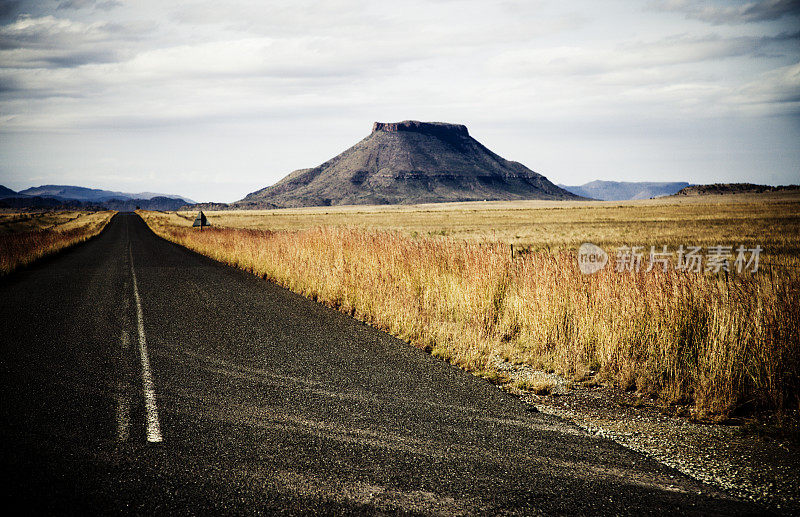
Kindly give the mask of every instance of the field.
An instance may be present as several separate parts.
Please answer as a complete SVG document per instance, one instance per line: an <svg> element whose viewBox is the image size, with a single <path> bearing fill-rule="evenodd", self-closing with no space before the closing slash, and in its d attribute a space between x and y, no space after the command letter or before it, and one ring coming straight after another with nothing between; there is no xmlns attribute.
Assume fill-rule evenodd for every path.
<svg viewBox="0 0 800 517"><path fill-rule="evenodd" d="M44 212L10 212L0 213L0 275L8 274L18 268L46 255L51 254L97 235L104 227L114 213L110 211L97 212L75 211L48 211Z"/></svg>
<svg viewBox="0 0 800 517"><path fill-rule="evenodd" d="M506 381L494 366L499 360L520 363L565 375L577 382L609 382L660 398L665 403L692 403L696 417L713 419L758 408L798 409L800 389L800 200L797 194L668 199L633 202L570 202L462 203L400 207L354 207L206 213L213 227L202 232L190 226L195 214L141 212L158 235L268 279L362 319L444 359L500 383ZM679 245L762 247L759 271L699 272L677 270L673 265L645 270L650 245L676 252ZM590 276L579 272L576 248L588 240L606 249L613 261L617 247L645 246L645 263L639 271L619 271L612 265Z"/></svg>

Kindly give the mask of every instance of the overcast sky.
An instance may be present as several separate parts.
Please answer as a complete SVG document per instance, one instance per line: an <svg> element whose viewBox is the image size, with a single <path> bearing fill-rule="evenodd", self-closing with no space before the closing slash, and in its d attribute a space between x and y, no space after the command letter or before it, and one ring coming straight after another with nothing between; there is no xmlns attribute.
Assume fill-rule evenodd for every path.
<svg viewBox="0 0 800 517"><path fill-rule="evenodd" d="M16 190L43 184L67 184L126 191L154 191L184 195L199 201L233 201L276 181L295 169L316 166L369 135L373 121L423 120L465 123L473 136L503 157L521 162L557 183L580 184L591 180L800 183L800 0L726 1L664 0L596 1L314 1L129 1L104 0L0 1L0 183Z"/></svg>

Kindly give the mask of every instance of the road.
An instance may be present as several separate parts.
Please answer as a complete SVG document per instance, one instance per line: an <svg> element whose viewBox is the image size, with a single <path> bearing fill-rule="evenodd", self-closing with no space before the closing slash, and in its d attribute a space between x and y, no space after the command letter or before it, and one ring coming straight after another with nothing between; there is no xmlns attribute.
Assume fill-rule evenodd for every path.
<svg viewBox="0 0 800 517"><path fill-rule="evenodd" d="M610 441L586 434L568 422L533 411L509 394L365 324L253 276L215 262L156 237L136 214L117 214L99 237L0 281L2 403L0 409L4 508L22 503L22 514L122 513L149 514L268 513L576 514L745 514L759 511Z"/></svg>

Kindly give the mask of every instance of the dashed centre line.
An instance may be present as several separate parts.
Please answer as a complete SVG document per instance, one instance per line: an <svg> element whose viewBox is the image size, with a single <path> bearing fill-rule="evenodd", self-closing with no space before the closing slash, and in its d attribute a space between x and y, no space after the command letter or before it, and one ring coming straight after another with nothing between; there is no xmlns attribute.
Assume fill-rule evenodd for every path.
<svg viewBox="0 0 800 517"><path fill-rule="evenodd" d="M117 402L116 412L117 428L117 440L120 442L125 442L129 439L130 417L130 395L128 383L126 377L123 372L123 378L119 381L116 394ZM122 354L129 348L129 338L127 330L123 330L121 335L120 344Z"/></svg>
<svg viewBox="0 0 800 517"><path fill-rule="evenodd" d="M158 443L163 441L160 426L156 401L156 397L154 384L150 367L143 321L143 314L140 297L138 290L137 280L133 264L132 253L129 247L129 255L134 297L136 305L139 345L142 369L143 389L146 413L147 425L147 441L153 443Z"/></svg>

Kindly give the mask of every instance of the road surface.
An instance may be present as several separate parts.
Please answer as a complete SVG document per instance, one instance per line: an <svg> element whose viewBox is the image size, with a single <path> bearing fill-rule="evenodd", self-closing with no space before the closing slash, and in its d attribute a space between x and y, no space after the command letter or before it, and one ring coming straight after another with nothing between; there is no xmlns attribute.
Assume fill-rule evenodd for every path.
<svg viewBox="0 0 800 517"><path fill-rule="evenodd" d="M563 420L534 412L508 393L366 325L253 276L215 262L156 237L136 214L117 214L99 237L0 281L2 331L0 432L4 507L22 503L22 513L126 513L149 514L266 513L577 514L739 514L759 511L610 441L589 435Z"/></svg>

